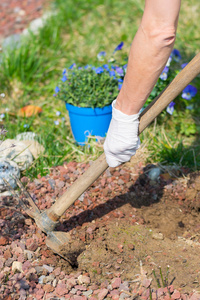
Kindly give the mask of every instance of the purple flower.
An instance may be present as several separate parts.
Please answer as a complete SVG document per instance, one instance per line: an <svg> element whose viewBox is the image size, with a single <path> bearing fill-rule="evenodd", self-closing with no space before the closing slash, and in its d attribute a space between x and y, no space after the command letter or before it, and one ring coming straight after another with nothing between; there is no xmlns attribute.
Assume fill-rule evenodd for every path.
<svg viewBox="0 0 200 300"><path fill-rule="evenodd" d="M186 106L186 109L191 110L193 109L193 105L188 105L190 106Z"/></svg>
<svg viewBox="0 0 200 300"><path fill-rule="evenodd" d="M172 101L167 107L166 111L171 115L173 114L175 102Z"/></svg>
<svg viewBox="0 0 200 300"><path fill-rule="evenodd" d="M104 69L101 67L99 67L95 69L96 74L100 74L104 72Z"/></svg>
<svg viewBox="0 0 200 300"><path fill-rule="evenodd" d="M124 44L122 41L114 50L114 53L117 51L121 50Z"/></svg>
<svg viewBox="0 0 200 300"><path fill-rule="evenodd" d="M57 94L60 90L58 86L57 87L56 85L55 91Z"/></svg>
<svg viewBox="0 0 200 300"><path fill-rule="evenodd" d="M64 82L68 79L67 78L64 74L61 80Z"/></svg>
<svg viewBox="0 0 200 300"><path fill-rule="evenodd" d="M74 62L69 68L69 69L73 69L76 65Z"/></svg>
<svg viewBox="0 0 200 300"><path fill-rule="evenodd" d="M119 75L123 75L124 73L123 69L119 67L116 67L116 71Z"/></svg>
<svg viewBox="0 0 200 300"><path fill-rule="evenodd" d="M105 70L109 71L109 67L108 64L104 64L103 66Z"/></svg>
<svg viewBox="0 0 200 300"><path fill-rule="evenodd" d="M191 85L188 85L182 92L182 98L187 100L191 100L193 96L194 97L197 93L197 88Z"/></svg>
<svg viewBox="0 0 200 300"><path fill-rule="evenodd" d="M62 74L65 75L66 73L66 69L64 69Z"/></svg>
<svg viewBox="0 0 200 300"><path fill-rule="evenodd" d="M185 66L189 63L184 63L180 65L182 66L181 67L182 69L186 67Z"/></svg>
<svg viewBox="0 0 200 300"><path fill-rule="evenodd" d="M122 86L122 84L120 82L118 85L118 89L121 90Z"/></svg>
<svg viewBox="0 0 200 300"><path fill-rule="evenodd" d="M123 79L122 78L118 78L118 82L122 83L123 81Z"/></svg>
<svg viewBox="0 0 200 300"><path fill-rule="evenodd" d="M167 76L169 69L166 65L160 76L160 80L161 79L165 81L166 80L168 75Z"/></svg>
<svg viewBox="0 0 200 300"><path fill-rule="evenodd" d="M123 67L125 74L127 70L127 65L126 63Z"/></svg>
<svg viewBox="0 0 200 300"><path fill-rule="evenodd" d="M111 71L113 70L109 71L110 78L111 77L115 77L115 71Z"/></svg>
<svg viewBox="0 0 200 300"><path fill-rule="evenodd" d="M105 56L106 56L106 52L104 51L102 51L98 53L97 56L97 57L99 61L103 61Z"/></svg>
<svg viewBox="0 0 200 300"><path fill-rule="evenodd" d="M177 62L181 60L181 55L179 51L180 50L174 49L173 49L171 54L173 59Z"/></svg>

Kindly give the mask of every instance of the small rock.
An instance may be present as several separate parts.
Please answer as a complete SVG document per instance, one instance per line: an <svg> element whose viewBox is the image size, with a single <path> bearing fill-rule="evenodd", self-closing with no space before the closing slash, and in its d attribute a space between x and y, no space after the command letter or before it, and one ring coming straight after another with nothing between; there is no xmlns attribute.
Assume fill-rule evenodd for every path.
<svg viewBox="0 0 200 300"><path fill-rule="evenodd" d="M128 244L128 247L130 250L134 250L135 248L134 244L130 244L132 243Z"/></svg>
<svg viewBox="0 0 200 300"><path fill-rule="evenodd" d="M56 287L57 283L57 279L55 278L53 281L52 286L55 287Z"/></svg>
<svg viewBox="0 0 200 300"><path fill-rule="evenodd" d="M3 178L11 185L14 190L17 186L16 182L15 177L19 179L20 177L20 170L17 164L14 162L8 159L0 158L0 191L4 191L4 190L8 189L5 182L4 182Z"/></svg>
<svg viewBox="0 0 200 300"><path fill-rule="evenodd" d="M75 295L77 293L77 289L76 288L72 288L70 292L70 293Z"/></svg>
<svg viewBox="0 0 200 300"><path fill-rule="evenodd" d="M93 232L93 228L89 227L88 227L86 231L87 233L92 234Z"/></svg>
<svg viewBox="0 0 200 300"><path fill-rule="evenodd" d="M161 233L153 233L152 236L153 239L158 240L163 240L164 238L163 234Z"/></svg>
<svg viewBox="0 0 200 300"><path fill-rule="evenodd" d="M7 237L1 236L0 239L0 246L4 246L8 244L9 241Z"/></svg>
<svg viewBox="0 0 200 300"><path fill-rule="evenodd" d="M10 267L12 264L14 260L13 258L8 258L5 263L5 266Z"/></svg>
<svg viewBox="0 0 200 300"><path fill-rule="evenodd" d="M111 283L113 289L118 288L119 288L119 287L121 283L121 278L114 278Z"/></svg>
<svg viewBox="0 0 200 300"><path fill-rule="evenodd" d="M76 279L72 277L72 278L67 279L67 284L66 282L67 287L69 290L77 284L77 280Z"/></svg>
<svg viewBox="0 0 200 300"><path fill-rule="evenodd" d="M174 290L173 294L171 295L171 299L179 299L180 297L181 296L179 291L178 290Z"/></svg>
<svg viewBox="0 0 200 300"><path fill-rule="evenodd" d="M146 288L150 287L152 279L144 279L142 282L142 286Z"/></svg>
<svg viewBox="0 0 200 300"><path fill-rule="evenodd" d="M154 181L158 178L161 173L161 169L157 167L156 168L152 168L148 173L148 178L149 176L150 180Z"/></svg>
<svg viewBox="0 0 200 300"><path fill-rule="evenodd" d="M123 185L124 183L125 182L121 179L119 179L117 183L120 185Z"/></svg>
<svg viewBox="0 0 200 300"><path fill-rule="evenodd" d="M38 275L41 275L43 272L43 267L39 266L35 266L35 269Z"/></svg>
<svg viewBox="0 0 200 300"><path fill-rule="evenodd" d="M55 290L55 291L59 296L63 296L64 294L68 293L68 290L66 288L66 284L62 283L58 284Z"/></svg>
<svg viewBox="0 0 200 300"><path fill-rule="evenodd" d="M43 284L44 282L44 280L46 276L45 275L41 275L38 279L38 283Z"/></svg>
<svg viewBox="0 0 200 300"><path fill-rule="evenodd" d="M125 281L124 283L120 284L119 289L119 291L129 291L128 282L127 285Z"/></svg>
<svg viewBox="0 0 200 300"><path fill-rule="evenodd" d="M52 287L51 284L45 284L43 287L44 291L48 293L52 292L54 289L53 285Z"/></svg>
<svg viewBox="0 0 200 300"><path fill-rule="evenodd" d="M195 293L189 298L189 300L199 300L200 299L200 294ZM188 299L188 298L187 298Z"/></svg>
<svg viewBox="0 0 200 300"><path fill-rule="evenodd" d="M31 244L27 245L27 249L30 251L36 251L38 247L38 244L36 240L33 240L33 242Z"/></svg>
<svg viewBox="0 0 200 300"><path fill-rule="evenodd" d="M52 282L55 278L56 277L52 274L50 274L50 275L45 277L43 281L44 283L48 283Z"/></svg>
<svg viewBox="0 0 200 300"><path fill-rule="evenodd" d="M82 293L84 296L89 297L93 292L93 290L89 289L91 290L86 291Z"/></svg>
<svg viewBox="0 0 200 300"><path fill-rule="evenodd" d="M26 259L31 260L31 259L33 256L34 252L29 250L24 250L24 255Z"/></svg>
<svg viewBox="0 0 200 300"><path fill-rule="evenodd" d="M0 157L6 159L14 161L18 166L20 170L24 170L28 168L32 163L33 161L33 157L31 153L27 148L27 147L23 142L12 139L5 139L0 146ZM14 148L13 146L14 144Z"/></svg>
<svg viewBox="0 0 200 300"><path fill-rule="evenodd" d="M49 179L48 182L50 186L54 191L55 187L56 184L54 179Z"/></svg>
<svg viewBox="0 0 200 300"><path fill-rule="evenodd" d="M85 275L80 275L79 277L78 275L78 280L79 284L89 284L91 280L89 279L91 278Z"/></svg>
<svg viewBox="0 0 200 300"><path fill-rule="evenodd" d="M100 290L100 292L98 294L98 300L103 300L105 298L109 291L108 289L104 289Z"/></svg>
<svg viewBox="0 0 200 300"><path fill-rule="evenodd" d="M43 267L44 268L50 273L52 273L54 269L53 267L49 266L44 264Z"/></svg>
<svg viewBox="0 0 200 300"><path fill-rule="evenodd" d="M17 261L14 261L12 264L12 269L13 273L18 272L20 272L21 274L22 270L22 263Z"/></svg>
<svg viewBox="0 0 200 300"><path fill-rule="evenodd" d="M20 285L20 289L28 290L30 286L29 286L28 282L23 279L22 279L19 281L18 282Z"/></svg>
<svg viewBox="0 0 200 300"><path fill-rule="evenodd" d="M20 298L18 299L22 300L26 300L27 299L26 295L27 297L27 294L25 290L21 288L19 291Z"/></svg>
<svg viewBox="0 0 200 300"><path fill-rule="evenodd" d="M125 293L121 293L119 299L123 299L128 298L128 295Z"/></svg>

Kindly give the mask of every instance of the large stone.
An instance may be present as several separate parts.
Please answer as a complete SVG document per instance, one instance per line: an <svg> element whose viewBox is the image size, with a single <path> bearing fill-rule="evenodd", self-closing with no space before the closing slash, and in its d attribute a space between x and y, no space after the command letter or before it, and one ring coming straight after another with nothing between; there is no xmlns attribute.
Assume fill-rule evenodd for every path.
<svg viewBox="0 0 200 300"><path fill-rule="evenodd" d="M12 50L12 49L19 48L21 44L21 35L19 34L14 34L10 36L9 36L4 39L2 44L2 48L6 49L9 48Z"/></svg>
<svg viewBox="0 0 200 300"><path fill-rule="evenodd" d="M35 159L37 159L40 155L44 153L45 149L38 141L23 140L23 142L28 148Z"/></svg>
<svg viewBox="0 0 200 300"><path fill-rule="evenodd" d="M28 132L24 132L19 134L14 138L18 141L27 140L32 141L36 140L38 137L36 133L30 131L26 131Z"/></svg>
<svg viewBox="0 0 200 300"><path fill-rule="evenodd" d="M3 179L3 178L13 187L11 188L16 188L17 184L16 183L15 177L19 179L20 177L20 170L17 164L15 162L2 158L4 159L0 159L0 191L4 191L8 189Z"/></svg>
<svg viewBox="0 0 200 300"><path fill-rule="evenodd" d="M28 168L29 168L33 161L33 157L30 151L27 147L23 142L12 139L6 139L0 146L0 158L2 158L14 161L15 162L16 162L20 170L24 170Z"/></svg>
<svg viewBox="0 0 200 300"><path fill-rule="evenodd" d="M23 141L24 145L25 143L26 145L32 154L35 159L37 159L40 155L44 153L45 149L37 140L38 139L38 135L36 133L32 132L26 132L18 134L15 138L18 141Z"/></svg>

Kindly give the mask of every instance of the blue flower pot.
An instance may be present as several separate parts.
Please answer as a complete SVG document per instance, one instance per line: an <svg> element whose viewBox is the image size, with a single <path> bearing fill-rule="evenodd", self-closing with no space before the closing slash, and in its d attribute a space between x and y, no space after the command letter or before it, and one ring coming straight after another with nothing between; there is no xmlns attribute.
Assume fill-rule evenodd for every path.
<svg viewBox="0 0 200 300"><path fill-rule="evenodd" d="M87 142L88 138L88 136L94 136L98 139L100 137L105 137L108 130L112 115L112 107L111 105L103 107L104 108L86 108L74 106L70 104L66 103L66 109L68 110L69 114L70 121L72 133L75 140L79 145L83 145Z"/></svg>

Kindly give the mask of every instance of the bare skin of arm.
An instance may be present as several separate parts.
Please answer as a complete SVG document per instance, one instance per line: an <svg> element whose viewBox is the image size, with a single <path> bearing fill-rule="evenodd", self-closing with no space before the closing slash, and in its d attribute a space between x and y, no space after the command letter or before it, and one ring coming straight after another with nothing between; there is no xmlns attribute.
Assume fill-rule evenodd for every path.
<svg viewBox="0 0 200 300"><path fill-rule="evenodd" d="M137 114L145 103L166 64L174 45L181 2L181 0L146 0L144 12L141 23L132 43L129 55L127 70L124 81L116 102L115 108L128 115Z"/></svg>

